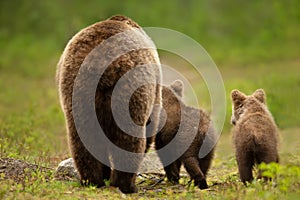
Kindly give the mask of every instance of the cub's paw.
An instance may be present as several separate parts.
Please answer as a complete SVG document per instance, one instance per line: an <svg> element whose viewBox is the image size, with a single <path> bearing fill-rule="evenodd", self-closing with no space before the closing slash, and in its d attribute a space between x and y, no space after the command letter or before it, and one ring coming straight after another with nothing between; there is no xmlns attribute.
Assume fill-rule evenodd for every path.
<svg viewBox="0 0 300 200"><path fill-rule="evenodd" d="M209 188L208 187L207 183L205 179L203 179L199 180L199 182L197 184L197 185L201 190L205 189Z"/></svg>

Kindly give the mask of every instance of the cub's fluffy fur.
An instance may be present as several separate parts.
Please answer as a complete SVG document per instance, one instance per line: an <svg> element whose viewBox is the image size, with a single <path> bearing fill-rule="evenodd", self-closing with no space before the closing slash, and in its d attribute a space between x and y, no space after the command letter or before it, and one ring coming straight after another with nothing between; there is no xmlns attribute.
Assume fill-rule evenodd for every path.
<svg viewBox="0 0 300 200"><path fill-rule="evenodd" d="M257 89L252 95L248 96L237 90L233 90L231 93L233 108L231 122L234 126L232 131L233 135L236 157L241 181L244 183L248 181L249 182L253 180L252 169L255 163L259 164L263 162L267 163L279 161L278 150L278 129L266 105L266 96L263 89ZM261 172L259 172L258 178L261 178Z"/></svg>
<svg viewBox="0 0 300 200"><path fill-rule="evenodd" d="M162 162L168 179L173 182L178 183L179 179L180 166L183 164L190 176L194 181L194 183L201 189L209 188L206 181L206 175L211 163L214 153L214 145L216 142L216 133L212 125L210 116L201 109L199 109L187 106L185 104L181 99L183 91L183 86L182 82L177 80L169 86L163 86L162 93L162 97L163 107L165 111L165 115L161 114L160 121L165 123L161 130L157 133L155 140L155 147ZM211 145L208 154L201 158L199 156L200 149L203 144L204 138ZM175 142L174 148L169 149L164 152L160 151L174 139L174 137L178 137ZM184 152L179 155L176 154L178 149L187 148ZM169 164L168 163L168 159L173 157L176 160ZM191 133L195 133L195 136Z"/></svg>

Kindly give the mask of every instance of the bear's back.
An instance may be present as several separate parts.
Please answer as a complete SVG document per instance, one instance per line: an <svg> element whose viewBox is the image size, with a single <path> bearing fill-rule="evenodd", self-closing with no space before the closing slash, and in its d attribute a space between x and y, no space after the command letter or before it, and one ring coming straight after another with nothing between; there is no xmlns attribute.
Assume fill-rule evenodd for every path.
<svg viewBox="0 0 300 200"><path fill-rule="evenodd" d="M117 42L106 43L107 50L106 55L102 55L101 48L98 48L103 42L113 36L126 31L135 31L144 33L138 25L130 19L123 16L116 16L104 21L98 22L78 32L68 43L61 57L57 67L57 73L56 77L60 95L61 93L66 94L60 97L63 105L71 105L71 99L73 90L74 82L81 66L89 56L88 65L93 67L98 66L95 68L100 70L105 69L105 71L100 78L98 88L102 89L106 89L114 86L119 79L122 76L131 69L139 65L148 64L159 64L159 59L155 49L138 49L133 51L127 52L119 57L113 57L120 48L121 47L114 44ZM149 73L155 74L158 76L160 73L158 65L154 69L149 66ZM105 63L104 60L113 60L108 66L102 66L101 63ZM129 38L121 38L125 41L133 43ZM146 35L145 40L151 40ZM126 37L125 33L122 37Z"/></svg>

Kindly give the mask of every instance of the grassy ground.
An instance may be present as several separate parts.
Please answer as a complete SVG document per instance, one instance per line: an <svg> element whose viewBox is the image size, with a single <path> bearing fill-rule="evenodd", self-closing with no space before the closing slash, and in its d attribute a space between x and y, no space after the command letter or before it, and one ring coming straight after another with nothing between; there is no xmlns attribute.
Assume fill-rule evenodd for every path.
<svg viewBox="0 0 300 200"><path fill-rule="evenodd" d="M113 0L100 5L97 0L84 5L79 1L73 1L72 5L67 1L59 1L39 2L25 1L16 5L14 1L0 1L0 8L0 54L0 158L11 158L18 159L49 168L49 171L43 172L37 170L29 171L21 182L5 178L0 165L0 199L140 199L191 199L195 198L210 199L300 199L300 141L299 137L300 125L300 75L299 45L300 39L300 15L298 1L281 2L277 1L255 1L238 7L235 0L225 3L214 1L179 1L175 3L170 0L161 2L151 1L150 5L140 5L134 1L118 2ZM53 170L61 160L70 157L67 142L63 115L60 108L54 79L55 67L61 52L70 37L80 29L100 19L104 19L116 13L128 15L144 26L158 26L176 29L196 39L206 48L218 66L224 81L227 97L227 115L223 131L217 147L216 156L208 176L209 189L204 191L195 188L186 176L181 179L179 185L172 185L165 181L155 184L162 176L155 174L139 176L137 182L140 190L138 194L126 195L111 187L98 188L92 187L81 187L77 181L63 181L55 179ZM232 148L229 121L231 113L230 91L235 87L248 94L259 88L264 88L267 94L267 102L281 131L280 165L267 166L269 176L277 178L272 182L268 183L256 181L246 187L238 181L237 168ZM181 73L187 76L195 89L200 100L200 106L210 111L209 94L201 77L194 76L187 66ZM176 68L189 65L183 61L161 57ZM186 91L187 101L190 94Z"/></svg>
<svg viewBox="0 0 300 200"><path fill-rule="evenodd" d="M160 177L147 175L151 178L138 178L137 183L142 182L139 186L140 190L139 194L129 195L121 194L117 189L109 187L98 189L94 187L82 188L77 181L59 181L54 179L52 173L42 173L34 172L30 178L25 179L22 184L11 180L2 179L0 183L0 198L35 199L46 198L83 199L119 198L136 199L140 198L185 199L193 198L216 199L276 199L280 198L289 199L295 199L299 197L300 175L300 150L298 133L300 128L294 125L293 120L297 120L299 108L294 102L299 92L298 61L280 63L262 64L253 67L247 66L242 71L239 67L226 66L221 69L227 92L236 87L248 93L259 87L265 88L268 95L268 101L271 110L280 109L280 115L275 115L275 119L281 129L282 142L280 151L281 161L279 168L272 166L270 170L278 179L270 183L264 183L257 181L245 188L238 180L237 168L232 148L229 122L230 110L230 102L228 98L228 110L225 128L221 136L214 161L208 177L208 182L211 187L206 191L201 191L189 183L188 177L183 177L179 185L172 185L164 181L154 186ZM35 79L17 74L9 74L1 73L2 86L1 101L0 142L0 157L9 157L26 160L46 167L55 168L59 161L69 156L63 118L58 102L54 81L52 75ZM282 66L286 66L290 69L286 72ZM268 70L272 64L272 73ZM199 88L200 97L203 89ZM13 85L14 91L8 89Z"/></svg>

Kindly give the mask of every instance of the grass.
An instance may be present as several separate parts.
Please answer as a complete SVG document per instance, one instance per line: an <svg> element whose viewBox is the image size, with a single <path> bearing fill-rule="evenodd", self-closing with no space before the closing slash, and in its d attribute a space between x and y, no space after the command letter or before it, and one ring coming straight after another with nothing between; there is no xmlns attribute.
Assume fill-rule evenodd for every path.
<svg viewBox="0 0 300 200"><path fill-rule="evenodd" d="M281 164L276 172L277 180L270 183L255 181L247 187L243 186L238 179L237 168L232 150L229 121L230 113L230 101L227 102L228 110L225 128L218 144L216 156L208 178L211 188L206 191L201 191L190 184L187 177L182 178L179 186L173 186L164 182L152 188L150 186L154 183L149 180L139 186L140 190L139 194L127 195L122 194L115 188L107 187L98 189L94 187L81 187L78 182L58 181L54 179L45 179L46 175L37 173L31 178L22 183L16 183L10 180L1 180L0 185L0 197L7 199L38 199L42 198L49 199L53 198L74 199L99 199L103 198L108 199L124 198L129 199L147 199L156 198L167 199L171 198L178 199L191 199L195 198L210 199L264 199L297 199L300 195L298 190L299 184L300 154L299 139L298 135L299 129L297 125L299 106L293 102L299 93L297 70L297 61L272 63L272 72L268 72L269 64L260 64L254 67L246 67L242 70L238 67L226 66L220 69L225 83L227 95L232 88L238 88L250 94L255 88L263 86L267 91L269 105L281 130L282 141L281 148ZM62 113L58 101L53 77L37 78L27 77L22 75L7 73L7 75L1 73L1 81L9 84L2 84L1 102L0 141L0 157L11 157L25 160L54 168L59 161L69 156ZM282 76L283 70L282 65L289 66L289 71ZM8 89L15 83L13 92ZM203 89L199 88L200 95ZM284 96L278 95L283 92ZM273 166L276 170L278 166ZM142 181L138 178L137 182Z"/></svg>
<svg viewBox="0 0 300 200"><path fill-rule="evenodd" d="M300 167L294 164L282 164L280 165L273 163L269 165L261 165L260 168L265 170L264 174L274 179L270 182L264 182L260 180L256 180L246 186L240 182L236 170L235 158L231 156L224 159L216 158L209 174L208 183L211 187L207 190L200 190L191 183L187 177L180 178L180 185L173 185L164 181L154 186L153 185L157 180L138 178L137 183L139 187L139 193L135 194L126 195L122 193L116 188L106 186L101 188L97 188L93 186L85 187L81 187L78 182L68 181L58 181L53 178L53 174L37 172L32 172L30 176L24 178L23 182L19 183L13 181L9 179L1 180L0 185L0 198L9 199L90 199L197 199L274 199L295 199L299 198L300 194L298 189L300 185Z"/></svg>
<svg viewBox="0 0 300 200"><path fill-rule="evenodd" d="M72 35L85 26L118 13L128 15L144 26L158 26L170 28L180 31L194 38L205 47L217 64L224 81L227 97L227 114L224 128L217 147L216 156L208 176L209 190L201 191L190 183L187 177L182 178L179 185L172 185L164 181L154 186L156 178L138 178L140 193L131 195L123 195L118 189L110 187L98 188L92 187L81 187L77 181L59 181L54 178L53 172L45 173L35 171L20 183L4 178L0 168L0 199L143 199L299 199L300 173L300 148L299 144L300 98L300 64L299 55L300 25L299 1L280 2L276 1L263 2L257 1L245 4L243 8L236 7L237 2L233 0L226 3L215 1L168 1L152 2L145 6L134 1L118 2L113 0L102 4L95 0L86 5L79 1L61 1L37 2L25 1L16 6L14 1L1 1L0 32L0 157L12 157L54 169L60 161L70 156L66 137L64 120L58 99L57 90L54 79L56 63L63 48ZM260 166L267 169L266 174L277 178L269 183L255 181L246 187L238 179L236 163L232 149L229 120L231 113L230 91L236 88L248 94L261 87L266 91L268 105L280 129L282 141L280 151L281 161L280 165ZM177 69L183 69L179 72L186 76L196 91L201 107L210 110L209 94L202 78L195 75L186 62L162 53L162 60ZM189 105L189 91L185 91L186 99Z"/></svg>

